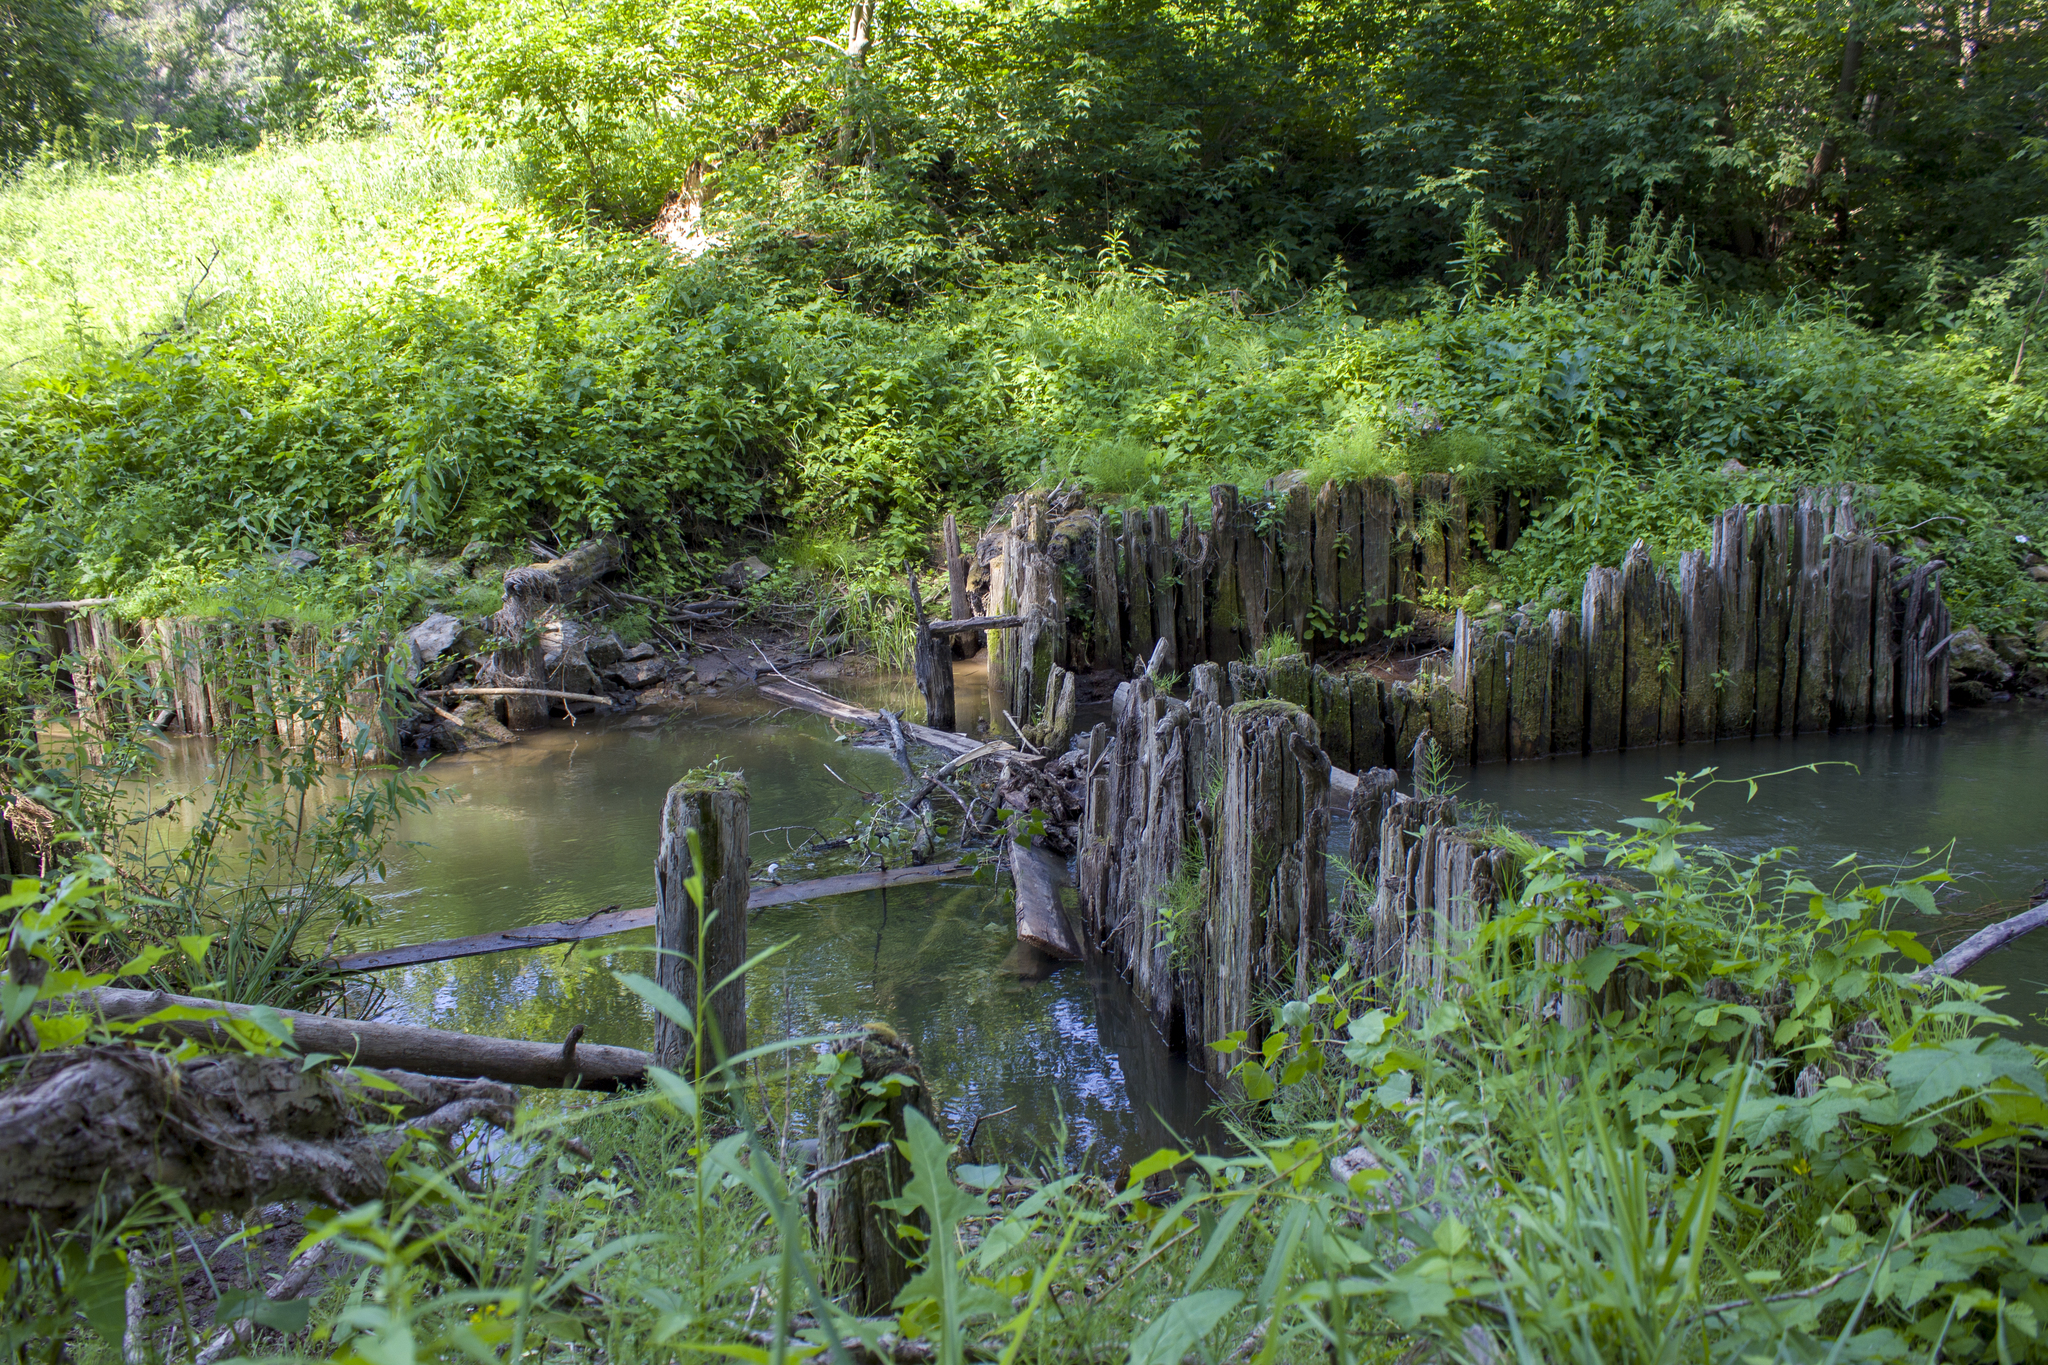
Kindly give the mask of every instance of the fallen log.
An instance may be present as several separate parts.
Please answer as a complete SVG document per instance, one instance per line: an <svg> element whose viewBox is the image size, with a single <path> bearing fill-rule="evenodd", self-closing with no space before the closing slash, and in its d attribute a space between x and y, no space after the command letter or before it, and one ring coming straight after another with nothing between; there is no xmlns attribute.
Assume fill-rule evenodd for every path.
<svg viewBox="0 0 2048 1365"><path fill-rule="evenodd" d="M1931 964L1914 973L1910 979L1916 984L1926 984L1937 978L1956 978L1980 959L2034 930L2048 925L2048 901L1980 930L1949 950Z"/></svg>
<svg viewBox="0 0 2048 1365"><path fill-rule="evenodd" d="M599 912L578 920L545 923L459 938L350 954L329 961L328 969L344 975L509 951L556 946L655 927L656 907L647 907ZM973 876L976 869L956 861L943 864L847 874L781 885L751 888L746 907L751 910L891 887Z"/></svg>
<svg viewBox="0 0 2048 1365"><path fill-rule="evenodd" d="M880 712L856 706L810 686L779 675L776 680L759 682L758 690L763 695L791 706L842 721L867 725L882 725ZM905 722L902 727L908 739L956 755L964 754L979 747L981 742L972 737Z"/></svg>
<svg viewBox="0 0 2048 1365"><path fill-rule="evenodd" d="M0 602L0 609L30 612L88 610L112 605L117 599L111 597L39 602Z"/></svg>
<svg viewBox="0 0 2048 1365"><path fill-rule="evenodd" d="M395 1069L430 1076L476 1078L541 1088L575 1088L610 1091L642 1084L651 1055L634 1049L602 1045L578 1046L574 1036L567 1045L521 1041L276 1009L274 1015L290 1023L295 1049L302 1054L328 1053L360 1066ZM98 987L73 998L108 1019L136 1021L170 1011L174 1017L149 1024L152 1036L198 1039L220 1047L234 1044L217 1018L193 1018L191 1011L219 1011L239 1020L253 1018L252 1007L160 992Z"/></svg>
<svg viewBox="0 0 2048 1365"><path fill-rule="evenodd" d="M1084 956L1067 920L1062 903L1062 893L1073 894L1064 861L1053 854L1012 839L1010 851L1010 865L1016 889L1016 917L1018 940L1056 959L1079 961Z"/></svg>
<svg viewBox="0 0 2048 1365"><path fill-rule="evenodd" d="M312 1200L337 1209L359 1205L388 1193L392 1157L418 1134L442 1143L473 1119L509 1129L517 1096L510 1087L484 1080L453 1081L393 1069L379 1072L388 1089L335 1069L306 1070L298 1057L259 1057L236 1051L175 1062L166 1054L125 1045L42 1053L29 1058L0 1100L0 1248L11 1249L34 1234L115 1224L166 1188L193 1214L240 1210L281 1200ZM392 1126L390 1106L407 1122Z"/></svg>
<svg viewBox="0 0 2048 1365"><path fill-rule="evenodd" d="M1020 629L1024 623L1022 616L1012 615L997 615L955 619L942 619L929 622L924 628L934 634L951 635L998 629Z"/></svg>

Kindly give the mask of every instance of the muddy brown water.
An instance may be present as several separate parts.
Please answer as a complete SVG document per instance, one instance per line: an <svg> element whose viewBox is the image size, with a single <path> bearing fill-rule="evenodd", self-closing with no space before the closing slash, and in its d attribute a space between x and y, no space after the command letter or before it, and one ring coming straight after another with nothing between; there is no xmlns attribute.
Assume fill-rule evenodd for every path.
<svg viewBox="0 0 2048 1365"><path fill-rule="evenodd" d="M949 1125L963 1135L984 1115L977 1156L1023 1160L1054 1149L1117 1166L1177 1139L1222 1140L1202 1077L1164 1047L1116 974L1097 962L1057 968L1018 955L1008 885L981 878L774 907L751 916L751 946L781 950L749 977L750 1037L759 1040L837 1032L882 1019L914 1041ZM676 716L639 716L527 734L516 747L435 761L427 770L434 803L400 822L382 881L369 888L380 920L356 947L413 943L577 917L606 907L651 905L660 806L667 787L687 770L716 762L745 773L752 795L755 873L792 881L851 870L844 853L804 854L806 839L840 837L872 808L864 792L893 792L901 774L887 754L842 743L823 719L769 706L745 689ZM1641 799L1669 785L1668 774L1716 766L1720 777L1746 777L1811 763L1833 765L1765 780L1752 800L1741 785L1708 790L1697 813L1715 843L1742 853L1787 845L1816 874L1851 853L1871 864L1908 861L1916 848L1948 849L1953 915L1924 928L1951 942L2048 877L2048 707L1958 713L1945 729L1734 743L1480 768L1458 774L1464 797L1495 806L1506 824L1540 838L1650 812ZM653 1016L614 973L652 973L652 933L383 972L387 1018L472 1032L552 1041L580 1022L590 1041L648 1047ZM1974 975L2006 986L2012 1013L2038 1016L2048 972L2048 932L1986 962ZM859 703L919 709L907 680L845 678L824 685ZM978 668L959 670L960 728L987 728L988 692ZM165 777L202 781L207 749L188 743L170 754ZM768 1115L793 1138L815 1135L802 1099Z"/></svg>

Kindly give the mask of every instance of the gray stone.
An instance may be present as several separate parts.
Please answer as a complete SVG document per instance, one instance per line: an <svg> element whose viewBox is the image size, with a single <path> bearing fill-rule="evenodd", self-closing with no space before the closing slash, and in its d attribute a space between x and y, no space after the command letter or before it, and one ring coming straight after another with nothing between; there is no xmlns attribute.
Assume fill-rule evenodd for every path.
<svg viewBox="0 0 2048 1365"><path fill-rule="evenodd" d="M2022 670L2014 685L2030 697L2048 696L2048 665L2037 664Z"/></svg>
<svg viewBox="0 0 2048 1365"><path fill-rule="evenodd" d="M2013 634L2001 634L1991 639L1992 647L2002 660L2017 667L2025 665L2028 653L2026 644L2020 636Z"/></svg>
<svg viewBox="0 0 2048 1365"><path fill-rule="evenodd" d="M301 547L292 549L271 557L270 562L272 566L288 572L296 572L312 566L320 560L319 552Z"/></svg>
<svg viewBox="0 0 2048 1365"><path fill-rule="evenodd" d="M658 652L653 644L646 642L642 642L624 650L621 656L621 661L630 663L643 661L655 658Z"/></svg>
<svg viewBox="0 0 2048 1365"><path fill-rule="evenodd" d="M661 681L667 676L667 661L656 658L623 662L611 670L607 675L629 689L636 690L644 689Z"/></svg>
<svg viewBox="0 0 2048 1365"><path fill-rule="evenodd" d="M2028 575L2033 581L2048 583L2048 564L2036 564L2027 570Z"/></svg>
<svg viewBox="0 0 2048 1365"><path fill-rule="evenodd" d="M2036 623L2032 632L2033 647L2038 651L2048 651L2048 619Z"/></svg>
<svg viewBox="0 0 2048 1365"><path fill-rule="evenodd" d="M469 699L459 705L454 713L460 725L454 726L443 724L433 732L433 745L442 752L458 753L511 744L517 742L514 733L497 720L488 703L480 699Z"/></svg>
<svg viewBox="0 0 2048 1365"><path fill-rule="evenodd" d="M593 633L585 643L584 656L592 667L601 671L616 665L624 660L625 652L616 635L609 631Z"/></svg>
<svg viewBox="0 0 2048 1365"><path fill-rule="evenodd" d="M750 555L729 565L727 569L718 575L718 581L727 588L740 589L769 577L772 570L757 557Z"/></svg>
<svg viewBox="0 0 2048 1365"><path fill-rule="evenodd" d="M1982 632L1977 627L1968 627L1955 633L1950 642L1950 659L1953 667L1966 676L1988 679L1995 683L2002 683L2011 677L2012 669L1993 648ZM1955 689L1951 687L1952 698Z"/></svg>
<svg viewBox="0 0 2048 1365"><path fill-rule="evenodd" d="M1992 689L1982 682L1970 679L1958 680L1949 684L1949 703L1952 709L1965 709L1985 705L1993 699Z"/></svg>
<svg viewBox="0 0 2048 1365"><path fill-rule="evenodd" d="M430 663L454 647L463 633L463 623L461 618L445 613L435 613L408 630L407 637L415 648L422 663Z"/></svg>

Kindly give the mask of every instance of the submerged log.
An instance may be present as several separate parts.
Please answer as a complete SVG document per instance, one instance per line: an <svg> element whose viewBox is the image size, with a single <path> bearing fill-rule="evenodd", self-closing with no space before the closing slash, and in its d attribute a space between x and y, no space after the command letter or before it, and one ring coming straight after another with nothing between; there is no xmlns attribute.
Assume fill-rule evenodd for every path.
<svg viewBox="0 0 2048 1365"><path fill-rule="evenodd" d="M1018 939L1048 956L1065 961L1079 961L1083 953L1070 925L1064 899L1074 894L1063 859L1016 839L1011 840L1009 859L1016 890L1016 919Z"/></svg>
<svg viewBox="0 0 2048 1365"><path fill-rule="evenodd" d="M112 1225L169 1189L191 1214L238 1211L280 1200L310 1200L340 1210L381 1198L389 1191L394 1156L419 1135L443 1142L474 1119L508 1130L517 1097L508 1086L480 1080L453 1081L396 1070L381 1070L378 1088L343 1070L305 1068L296 1056L259 1057L238 1051L175 1062L168 1054L129 1047L99 1047L41 1054L27 1060L0 1101L0 1248L11 1250L33 1235Z"/></svg>
<svg viewBox="0 0 2048 1365"><path fill-rule="evenodd" d="M2022 936L2048 925L2048 901L1977 931L1927 966L1914 973L1910 979L1916 984L1927 984L1938 978L1955 978L1981 958L2008 945Z"/></svg>
<svg viewBox="0 0 2048 1365"><path fill-rule="evenodd" d="M528 1042L277 1009L273 1014L290 1025L294 1047L303 1054L328 1053L371 1068L391 1068L428 1075L463 1078L477 1077L530 1087L611 1090L641 1084L650 1055L633 1049L598 1045L576 1046ZM161 992L100 988L82 993L81 1002L105 1018L135 1022L169 1010L187 1016L150 1025L152 1034L169 1037L192 1037L223 1047L234 1043L218 1019L193 1019L191 1011L218 1011L233 1019L252 1019L251 1007Z"/></svg>
<svg viewBox="0 0 2048 1365"><path fill-rule="evenodd" d="M598 912L577 920L543 923L489 933L345 955L323 964L326 969L344 975L496 953L565 945L655 927L656 906ZM951 862L923 866L865 871L772 886L751 886L746 907L752 911L801 902L943 880L973 877L976 869L963 863ZM1014 752L1008 744L982 745L989 752ZM926 792L911 800L914 807Z"/></svg>
<svg viewBox="0 0 2048 1365"><path fill-rule="evenodd" d="M655 1057L663 1066L694 1076L709 1074L726 1058L746 1051L746 990L741 968L747 957L748 850L750 827L748 788L736 773L704 773L684 778L669 789L662 814L660 843L655 864L656 888L657 982L696 1019L694 1034L663 1015L656 1019ZM701 876L701 904L692 898L686 884L693 874ZM708 1008L699 1005L708 992Z"/></svg>
<svg viewBox="0 0 2048 1365"><path fill-rule="evenodd" d="M907 1112L914 1108L936 1124L936 1110L912 1047L885 1024L871 1023L847 1053L857 1062L857 1073L834 1078L821 1111L816 1202L817 1242L831 1288L848 1293L850 1307L861 1316L885 1314L910 1278L908 1254L922 1254L922 1243L907 1249L895 1230L900 1223L922 1224L922 1215L908 1217L886 1206L899 1197L913 1175L910 1161L899 1145L907 1140Z"/></svg>

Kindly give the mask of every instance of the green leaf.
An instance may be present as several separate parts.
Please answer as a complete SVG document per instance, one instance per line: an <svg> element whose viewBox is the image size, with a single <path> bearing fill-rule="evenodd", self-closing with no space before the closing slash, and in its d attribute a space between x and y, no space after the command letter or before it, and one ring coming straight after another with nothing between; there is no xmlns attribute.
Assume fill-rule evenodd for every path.
<svg viewBox="0 0 2048 1365"><path fill-rule="evenodd" d="M217 1301L214 1317L215 1324L224 1324L245 1318L254 1323L288 1333L303 1331L310 1317L313 1300L306 1298L274 1300L258 1289L241 1289L224 1292Z"/></svg>
<svg viewBox="0 0 2048 1365"><path fill-rule="evenodd" d="M1239 1065L1233 1073L1239 1080L1247 1097L1255 1102L1262 1102L1271 1098L1277 1089L1275 1082L1265 1067L1255 1060L1247 1060Z"/></svg>
<svg viewBox="0 0 2048 1365"><path fill-rule="evenodd" d="M1131 1169L1128 1183L1132 1186L1138 1185L1151 1175L1171 1169L1188 1159L1188 1154L1169 1148L1162 1148L1135 1164Z"/></svg>
<svg viewBox="0 0 2048 1365"><path fill-rule="evenodd" d="M1226 1316L1244 1300L1241 1291L1219 1289L1196 1292L1174 1302L1131 1342L1129 1365L1175 1365Z"/></svg>

